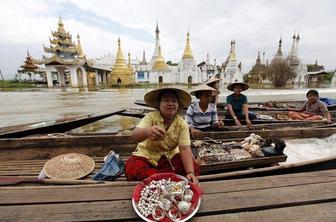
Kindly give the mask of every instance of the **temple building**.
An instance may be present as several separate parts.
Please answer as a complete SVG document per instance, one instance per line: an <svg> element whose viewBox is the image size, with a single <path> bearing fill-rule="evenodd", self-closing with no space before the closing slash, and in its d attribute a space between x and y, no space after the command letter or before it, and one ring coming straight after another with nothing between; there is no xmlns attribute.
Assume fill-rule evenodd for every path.
<svg viewBox="0 0 336 222"><path fill-rule="evenodd" d="M202 77L202 82L204 82L211 78L217 77L220 78L219 70L216 66L215 64L215 60L214 59L214 64L211 64L210 61L210 57L208 53L207 53L205 61L203 61L197 65L198 68L200 73L201 79Z"/></svg>
<svg viewBox="0 0 336 222"><path fill-rule="evenodd" d="M197 64L194 58L190 44L190 37L189 30L187 34L186 45L183 55L182 54L182 59L179 63L177 72L176 77L176 83L189 83L189 84L202 82L202 78L201 73L199 68L198 70Z"/></svg>
<svg viewBox="0 0 336 222"><path fill-rule="evenodd" d="M57 31L52 31L52 39L49 39L50 45L49 47L43 46L45 52L51 54L51 57L43 57L43 59L39 61L39 64L43 64L45 65L48 87L53 87L53 76L52 72L57 73L57 77L60 87L66 87L66 80L70 82L72 87L79 87L88 85L87 78L87 74L84 65L86 63L86 59L80 44L79 34L78 37L78 46L73 42L71 34L64 29L64 26L61 18L59 18L58 27Z"/></svg>
<svg viewBox="0 0 336 222"><path fill-rule="evenodd" d="M39 80L44 81L45 81L45 70L37 65L36 66L35 61L30 54L28 50L27 51L27 55L23 65L20 66L20 69L16 70L18 71L18 73L16 77L20 82L22 79L22 75L26 74L27 76L28 74L28 81L30 81L31 82L36 80L35 74L39 76Z"/></svg>
<svg viewBox="0 0 336 222"><path fill-rule="evenodd" d="M266 64L263 63L261 58L260 56L260 52L259 50L255 65L252 68L247 75L248 82L251 83L263 83L267 78L267 68Z"/></svg>
<svg viewBox="0 0 336 222"><path fill-rule="evenodd" d="M335 72L332 78L331 83L331 87L334 86L336 87L336 72Z"/></svg>
<svg viewBox="0 0 336 222"><path fill-rule="evenodd" d="M158 84L167 83L190 83L188 84L200 83L206 80L206 77L203 78L202 73L198 67L193 55L192 50L190 44L190 34L188 30L186 41L186 45L182 57L181 61L177 64L170 63L168 64L166 63L162 52L162 48L160 44L160 36L159 38L160 31L157 23L156 22L155 37L155 46L152 58L148 64L147 63L145 58L145 54L143 54L143 59L139 64L136 69L136 77L135 81L137 82L160 83Z"/></svg>
<svg viewBox="0 0 336 222"><path fill-rule="evenodd" d="M133 84L134 82L134 73L133 69L131 65L130 53L128 53L128 64L126 64L126 62L124 58L123 51L122 53L120 38L118 38L118 47L117 54L115 60L114 66L112 67L112 71L110 76L109 77L109 84L115 85L116 84L121 84L126 85Z"/></svg>
<svg viewBox="0 0 336 222"><path fill-rule="evenodd" d="M303 62L299 57L299 44L300 38L298 33L297 37L294 33L293 38L293 40L291 49L287 58L287 59L291 66L293 66L295 70L296 76L294 80L294 83L299 84L308 82L308 75L307 65L303 63Z"/></svg>
<svg viewBox="0 0 336 222"><path fill-rule="evenodd" d="M225 84L229 84L236 81L243 81L243 75L241 69L241 63L238 63L237 57L235 49L236 42L235 41L231 41L231 44L229 56L227 60L226 64L224 64L224 68L222 74L222 83Z"/></svg>
<svg viewBox="0 0 336 222"><path fill-rule="evenodd" d="M145 51L143 51L143 57L141 61L137 67L136 68L136 82L149 82L149 75L151 68L146 59Z"/></svg>

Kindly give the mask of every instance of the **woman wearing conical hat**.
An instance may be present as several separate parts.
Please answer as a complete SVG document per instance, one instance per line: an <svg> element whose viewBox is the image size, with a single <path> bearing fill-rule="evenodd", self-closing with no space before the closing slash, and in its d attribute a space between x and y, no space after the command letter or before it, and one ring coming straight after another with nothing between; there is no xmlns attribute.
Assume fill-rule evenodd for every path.
<svg viewBox="0 0 336 222"><path fill-rule="evenodd" d="M227 108L226 118L230 118L234 120L237 126L241 126L241 120L245 119L246 123L248 127L252 127L252 124L250 120L253 120L257 118L256 114L253 113L248 111L247 97L240 92L247 90L249 87L247 83L237 81L228 85L227 89L234 92L226 98Z"/></svg>
<svg viewBox="0 0 336 222"><path fill-rule="evenodd" d="M211 103L214 103L217 107L218 99L219 101L219 96L218 96L220 92L219 90L220 88L220 80L222 79L214 77L216 78L211 78L206 81L205 84L217 90L218 90L218 94L214 95L212 98Z"/></svg>
<svg viewBox="0 0 336 222"><path fill-rule="evenodd" d="M218 120L218 117L216 105L213 103L211 103L212 98L219 94L219 91L209 86L205 85L202 85L197 87L193 90L190 93L200 100L196 102L189 105L185 118L189 126L190 131L193 136L195 136L200 133L200 132L219 127L224 125L223 122Z"/></svg>
<svg viewBox="0 0 336 222"><path fill-rule="evenodd" d="M185 120L177 114L179 109L188 107L191 101L191 97L188 92L177 87L169 86L171 87L163 87L152 90L144 95L144 99L147 105L157 109L144 117L133 131L131 136L133 140L139 143L135 151L126 163L126 176L128 180L142 180L156 173L170 172L186 176L189 180L198 185L197 175L199 175L199 168L192 155L190 144L190 138L188 126Z"/></svg>

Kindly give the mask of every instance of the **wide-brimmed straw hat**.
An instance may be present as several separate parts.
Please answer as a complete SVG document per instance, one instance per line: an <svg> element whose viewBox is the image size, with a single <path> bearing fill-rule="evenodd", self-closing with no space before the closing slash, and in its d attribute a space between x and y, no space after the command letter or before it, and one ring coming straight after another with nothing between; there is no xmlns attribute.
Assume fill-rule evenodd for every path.
<svg viewBox="0 0 336 222"><path fill-rule="evenodd" d="M211 78L206 81L205 84L208 85L209 85L215 82L219 82L221 79L216 77L215 78Z"/></svg>
<svg viewBox="0 0 336 222"><path fill-rule="evenodd" d="M234 91L235 86L237 85L241 85L242 89L242 91L244 91L248 89L249 87L249 85L243 82L236 81L232 83L227 86L227 89L231 91Z"/></svg>
<svg viewBox="0 0 336 222"><path fill-rule="evenodd" d="M185 90L177 86L162 86L162 87L155 89L152 90L146 93L144 97L144 100L147 105L154 108L159 109L159 104L158 97L160 93L164 92L168 92L170 91L174 93L178 98L179 103L181 107L181 108L185 108L189 106L191 102L191 95Z"/></svg>
<svg viewBox="0 0 336 222"><path fill-rule="evenodd" d="M54 179L78 179L86 176L94 170L95 164L94 160L90 157L86 155L77 153L70 153L68 154L64 154L53 158L48 161L44 166L43 171L45 175L49 178Z"/></svg>
<svg viewBox="0 0 336 222"><path fill-rule="evenodd" d="M196 96L197 98L197 93L199 92L206 91L210 91L212 94L212 96L218 95L220 92L217 90L216 89L204 84L197 86L196 88L190 91L190 94Z"/></svg>

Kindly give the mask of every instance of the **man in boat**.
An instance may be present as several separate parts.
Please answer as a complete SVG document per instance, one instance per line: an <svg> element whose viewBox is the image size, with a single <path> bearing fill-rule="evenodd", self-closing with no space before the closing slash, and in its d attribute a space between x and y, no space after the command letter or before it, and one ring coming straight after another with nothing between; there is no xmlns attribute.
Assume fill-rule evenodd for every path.
<svg viewBox="0 0 336 222"><path fill-rule="evenodd" d="M297 111L289 111L288 115L291 119L298 120L322 120L325 116L328 124L332 123L331 118L331 116L325 103L319 100L319 94L317 90L309 90L306 94L306 96L308 100L304 102L304 103L301 109Z"/></svg>
<svg viewBox="0 0 336 222"><path fill-rule="evenodd" d="M139 143L135 151L132 155L126 162L126 176L129 181L138 180L142 180L156 173L170 172L186 176L190 180L194 183L198 184L199 167L194 159L191 151L189 130L186 121L181 117L177 113L180 108L186 108L191 102L191 96L187 91L173 86L168 87L163 87L152 90L144 95L144 100L147 105L158 110L146 115L132 132L131 138L135 141Z"/></svg>
<svg viewBox="0 0 336 222"><path fill-rule="evenodd" d="M244 119L245 119L246 123L248 127L252 127L252 124L250 120L254 120L258 118L257 117L255 113L251 112L248 111L247 97L245 95L241 94L241 92L247 90L249 87L249 85L243 82L239 82L237 80L236 82L229 84L227 87L228 91L229 90L234 92L226 98L227 108L227 112L225 116L226 118L233 119L235 123L238 127L242 125L240 121Z"/></svg>
<svg viewBox="0 0 336 222"><path fill-rule="evenodd" d="M218 117L216 104L211 102L212 98L213 98L219 94L219 91L209 86L205 85L201 85L196 88L189 93L195 96L200 101L190 104L188 108L185 117L186 122L188 123L191 134L195 136L201 132L209 130L215 128L217 128L224 125L223 122L218 120Z"/></svg>
<svg viewBox="0 0 336 222"><path fill-rule="evenodd" d="M218 94L214 95L211 100L211 103L214 103L217 107L219 96L218 96L220 92L219 90L220 88L220 78L215 78L217 77L208 79L206 83L205 84L217 90L218 92Z"/></svg>

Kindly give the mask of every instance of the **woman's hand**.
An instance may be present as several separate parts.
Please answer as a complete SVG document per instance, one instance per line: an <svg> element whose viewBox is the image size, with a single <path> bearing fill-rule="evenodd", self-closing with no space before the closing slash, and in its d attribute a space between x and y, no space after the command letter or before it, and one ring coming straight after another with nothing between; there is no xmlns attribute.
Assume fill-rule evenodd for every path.
<svg viewBox="0 0 336 222"><path fill-rule="evenodd" d="M238 118L234 119L236 125L240 127L242 126L242 125L238 119L236 119Z"/></svg>
<svg viewBox="0 0 336 222"><path fill-rule="evenodd" d="M220 121L217 121L214 125L215 128L219 128L223 126L224 126L224 125L223 121L219 120Z"/></svg>
<svg viewBox="0 0 336 222"><path fill-rule="evenodd" d="M251 121L248 119L246 119L246 123L248 127L248 128L252 128L253 127Z"/></svg>
<svg viewBox="0 0 336 222"><path fill-rule="evenodd" d="M202 133L202 131L191 127L190 130L190 134L191 132L192 137L196 137Z"/></svg>
<svg viewBox="0 0 336 222"><path fill-rule="evenodd" d="M188 180L192 180L190 181L195 184L197 186L199 186L199 182L197 178L193 172L191 172L187 174L186 177Z"/></svg>
<svg viewBox="0 0 336 222"><path fill-rule="evenodd" d="M163 140L165 137L166 131L163 129L157 126L153 126L149 128L147 128L147 137L151 139L152 140Z"/></svg>

